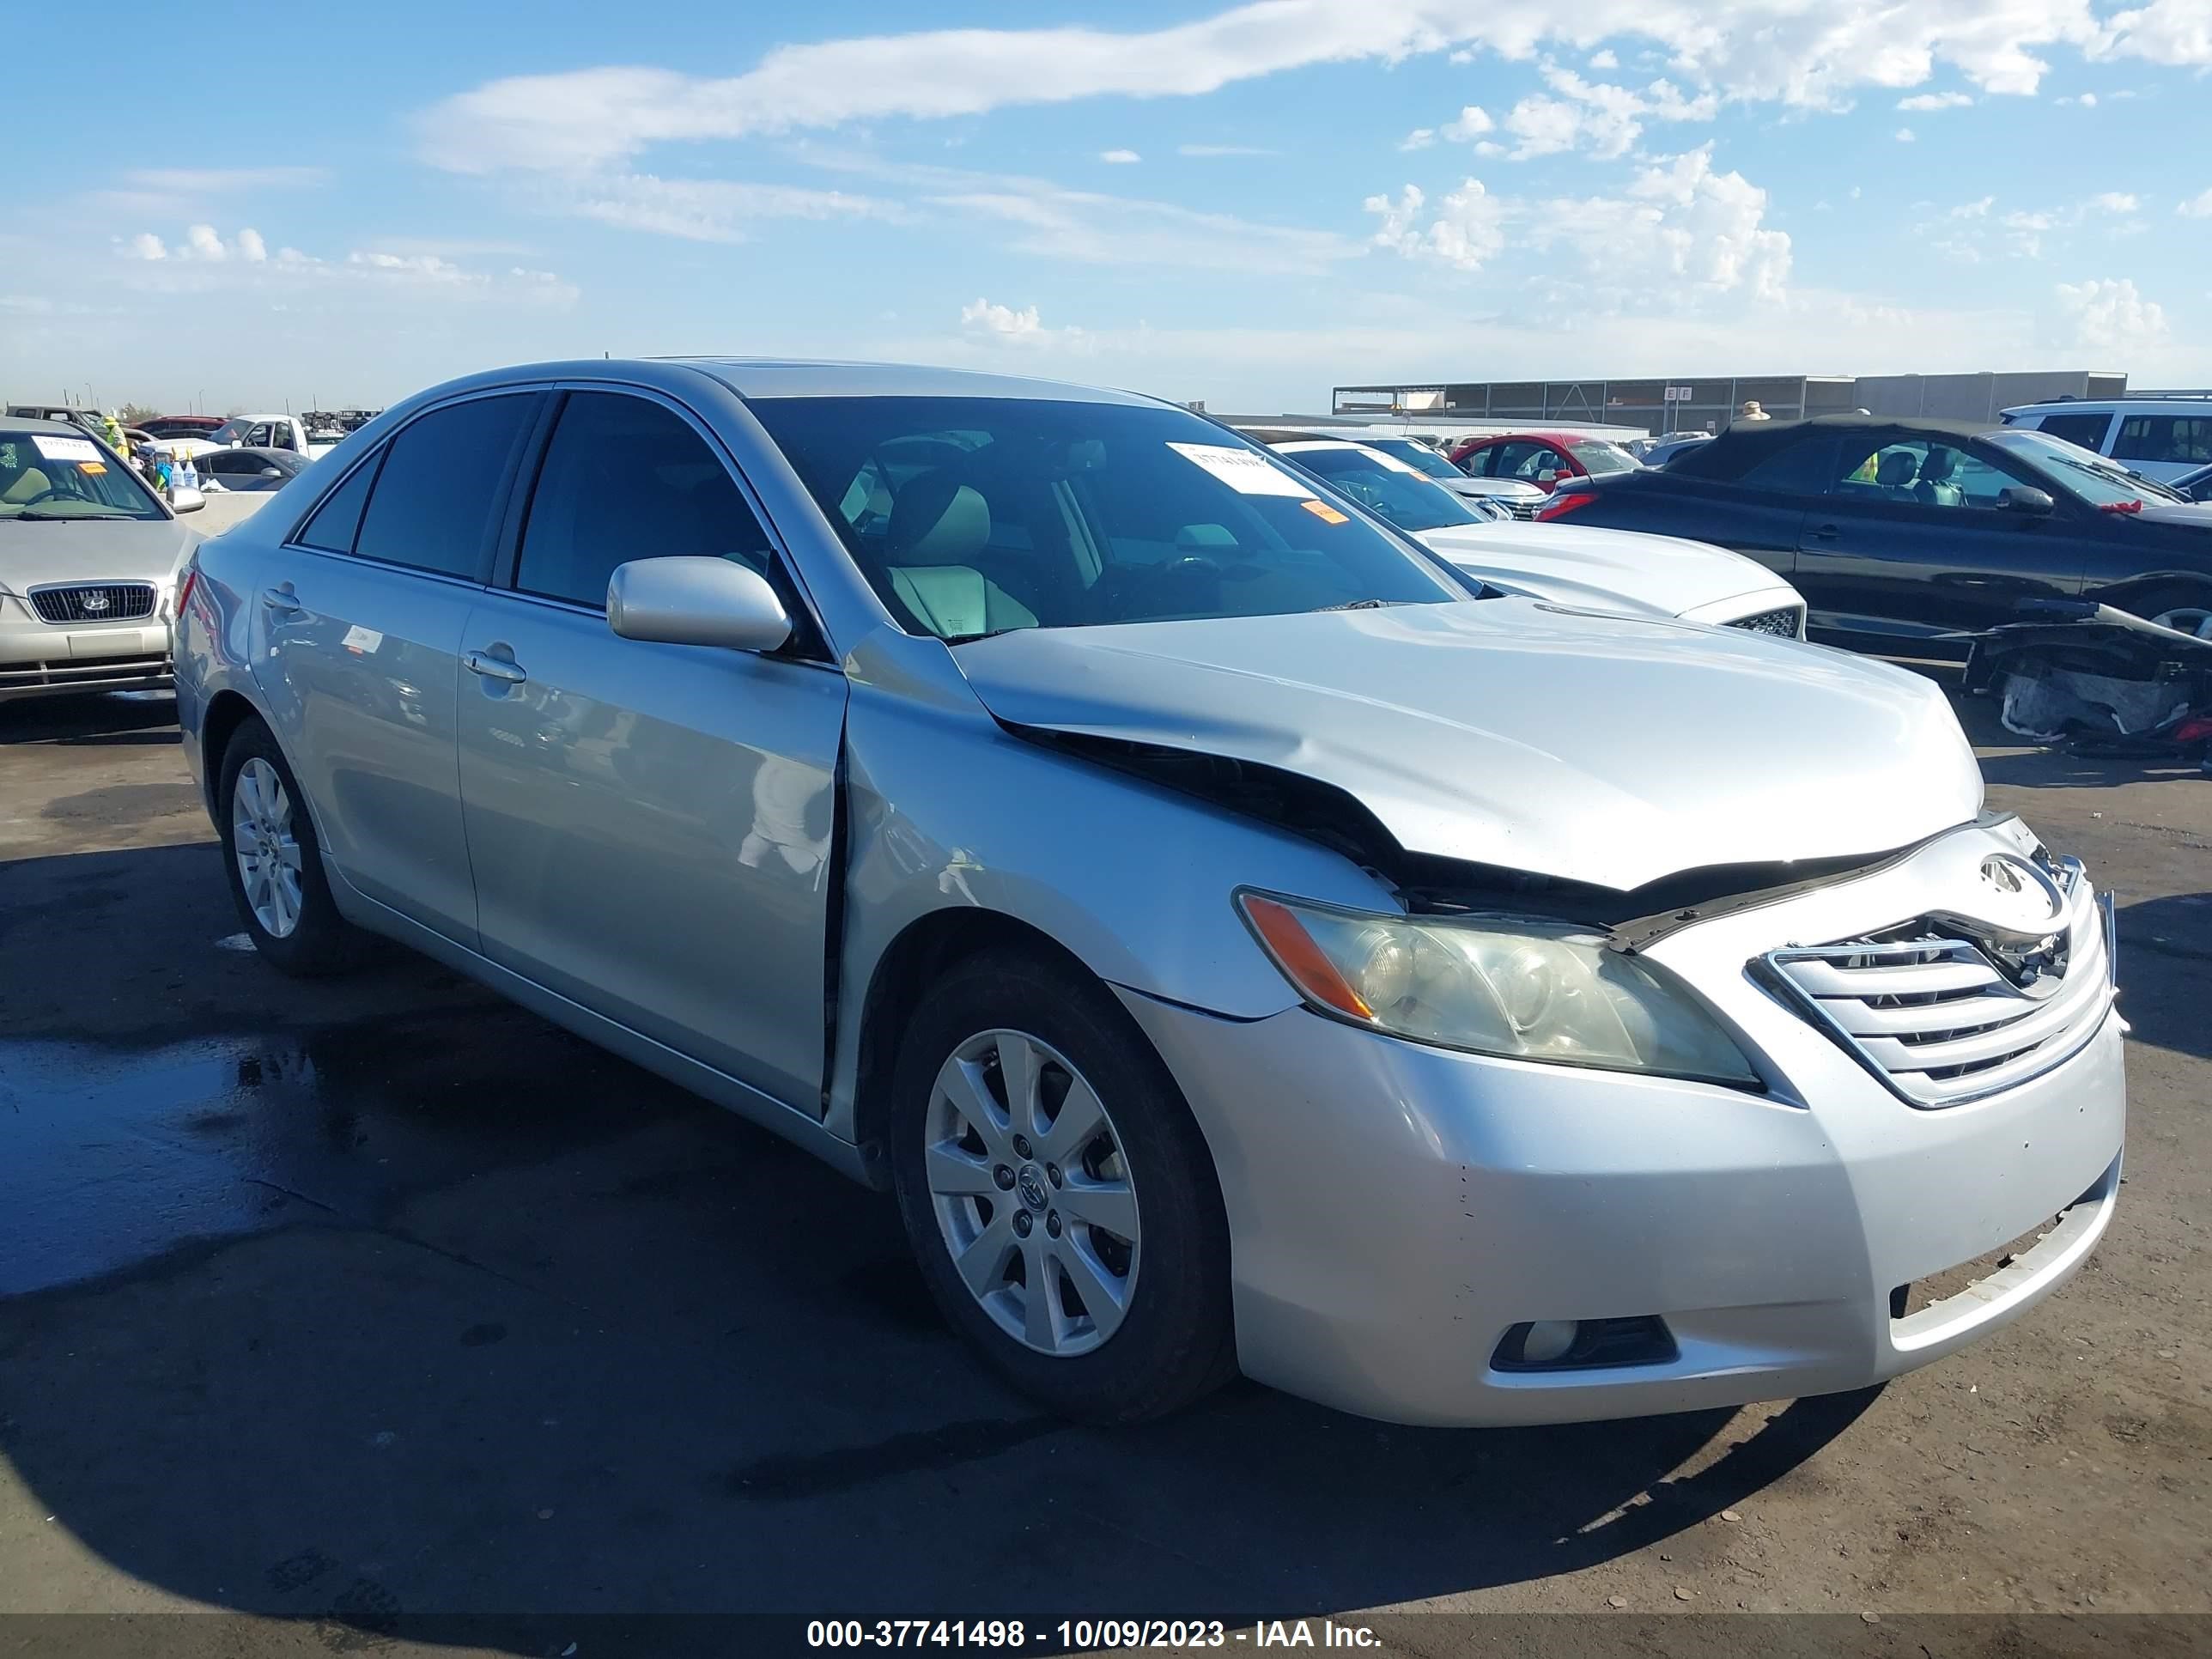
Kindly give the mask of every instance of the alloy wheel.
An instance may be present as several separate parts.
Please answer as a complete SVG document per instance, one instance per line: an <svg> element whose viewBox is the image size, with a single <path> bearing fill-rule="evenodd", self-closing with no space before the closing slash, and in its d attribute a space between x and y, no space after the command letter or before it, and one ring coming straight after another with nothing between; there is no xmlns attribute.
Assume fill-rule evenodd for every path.
<svg viewBox="0 0 2212 1659"><path fill-rule="evenodd" d="M1131 1308L1140 1260L1139 1207L1121 1140L1097 1092L1065 1057L1037 1037L996 1029L969 1038L945 1061L934 1082L926 1120L925 1172L934 1215L956 1272L976 1302L1004 1331L1035 1352L1060 1358L1090 1352L1111 1338Z"/></svg>
<svg viewBox="0 0 2212 1659"><path fill-rule="evenodd" d="M267 760L255 756L240 767L234 786L230 822L234 850L247 905L258 924L273 939L288 939L298 926L302 907L301 848L294 826L294 805L276 770Z"/></svg>

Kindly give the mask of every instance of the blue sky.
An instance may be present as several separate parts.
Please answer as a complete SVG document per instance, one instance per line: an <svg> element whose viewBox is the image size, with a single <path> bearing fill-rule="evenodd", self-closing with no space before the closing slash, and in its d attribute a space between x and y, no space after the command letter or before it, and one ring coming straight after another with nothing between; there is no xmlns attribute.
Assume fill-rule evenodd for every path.
<svg viewBox="0 0 2212 1659"><path fill-rule="evenodd" d="M428 382L499 362L611 353L782 352L1011 367L1250 410L1319 409L1334 382L1649 373L1847 373L2064 367L2128 369L2137 385L2212 384L2212 0L1951 0L1853 8L1808 0L1272 0L1241 5L854 4L812 12L671 3L641 8L386 1L372 9L302 8L226 44L100 52L64 74L12 78L9 148L23 188L0 226L0 393L185 406L380 404Z"/></svg>

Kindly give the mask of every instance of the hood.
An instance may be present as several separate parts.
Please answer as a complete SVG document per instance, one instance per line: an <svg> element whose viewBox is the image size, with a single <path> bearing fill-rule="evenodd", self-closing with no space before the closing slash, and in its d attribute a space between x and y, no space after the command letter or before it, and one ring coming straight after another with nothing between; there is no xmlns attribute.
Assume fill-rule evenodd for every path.
<svg viewBox="0 0 2212 1659"><path fill-rule="evenodd" d="M0 519L0 587L20 596L30 586L58 582L149 580L165 584L172 580L191 547L203 538L177 520L20 522Z"/></svg>
<svg viewBox="0 0 2212 1659"><path fill-rule="evenodd" d="M1364 805L1406 850L1626 890L1698 867L1839 858L1892 851L1973 817L1982 799L1979 769L1942 693L1932 682L1885 664L1763 635L1560 611L1530 600L1510 599L1289 616L1013 631L955 647L957 664L984 706L1003 723L1255 762L1338 787Z"/></svg>
<svg viewBox="0 0 2212 1659"><path fill-rule="evenodd" d="M1555 523L1502 523L1447 527L1419 532L1418 539L1463 571L1504 590L1559 602L1676 617L1756 591L1786 586L1782 580L1750 558L1710 544L1670 537Z"/></svg>
<svg viewBox="0 0 2212 1659"><path fill-rule="evenodd" d="M1480 495L1498 499L1541 501L1546 493L1534 484L1520 481L1464 476L1457 479L1437 478L1433 481L1455 493Z"/></svg>

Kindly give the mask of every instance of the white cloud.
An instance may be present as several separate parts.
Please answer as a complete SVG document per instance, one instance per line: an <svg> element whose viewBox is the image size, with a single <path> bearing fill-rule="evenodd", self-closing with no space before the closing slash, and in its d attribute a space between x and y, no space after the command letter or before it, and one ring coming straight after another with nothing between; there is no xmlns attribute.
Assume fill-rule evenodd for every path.
<svg viewBox="0 0 2212 1659"><path fill-rule="evenodd" d="M1981 220L1988 217L1995 204L1995 196L1985 196L1974 201L1955 206L1949 210L1948 217L1956 220Z"/></svg>
<svg viewBox="0 0 2212 1659"><path fill-rule="evenodd" d="M2077 95L2063 95L2055 101L2061 106L2077 106L2081 107L2093 108L2098 105L2098 95L2093 92L2085 92Z"/></svg>
<svg viewBox="0 0 2212 1659"><path fill-rule="evenodd" d="M2184 216L2200 218L2212 218L2212 188L2209 188L2199 195L2179 204L2177 211Z"/></svg>
<svg viewBox="0 0 2212 1659"><path fill-rule="evenodd" d="M1442 137L1453 142L1469 143L1492 131L1495 125L1489 114L1480 106L1469 105L1463 107L1457 118L1443 125L1439 131Z"/></svg>
<svg viewBox="0 0 2212 1659"><path fill-rule="evenodd" d="M246 227L240 231L237 240L238 250L241 258L247 263L258 264L265 262L268 254L264 240L257 231Z"/></svg>
<svg viewBox="0 0 2212 1659"><path fill-rule="evenodd" d="M2140 202L2136 196L2130 193L2107 191L2091 197L2084 205L2088 210L2114 214L2130 214L2139 210Z"/></svg>
<svg viewBox="0 0 2212 1659"><path fill-rule="evenodd" d="M2116 358L2137 356L2164 344L2170 333L2163 307L2142 297L2130 278L2087 281L2075 284L2058 283L2056 289L2064 343L2075 347L2110 353Z"/></svg>
<svg viewBox="0 0 2212 1659"><path fill-rule="evenodd" d="M620 174L549 183L526 198L545 210L585 217L602 223L703 242L733 243L746 240L750 226L760 220L901 219L905 213L894 204L867 196L836 191L717 179L667 179L648 174Z"/></svg>
<svg viewBox="0 0 2212 1659"><path fill-rule="evenodd" d="M1588 60L1588 67L1595 70L1603 71L1614 70L1619 67L1619 59L1613 52L1608 49L1594 53Z"/></svg>
<svg viewBox="0 0 2212 1659"><path fill-rule="evenodd" d="M1435 143L1437 133L1434 128L1420 128L1412 131L1398 146L1400 152L1413 152L1429 148Z"/></svg>
<svg viewBox="0 0 2212 1659"><path fill-rule="evenodd" d="M279 247L272 257L261 234L248 227L228 241L210 225L189 226L181 242L171 246L148 232L118 245L124 257L139 265L159 264L127 279L132 288L169 295L196 295L223 291L258 292L272 300L316 291L332 294L348 287L364 292L378 289L448 293L465 297L516 297L567 305L578 297L576 289L553 272L514 267L501 274L462 265L433 252L401 252L377 247L355 248L338 258L325 259L288 245Z"/></svg>
<svg viewBox="0 0 2212 1659"><path fill-rule="evenodd" d="M1138 152L1126 149L1114 149L1101 152L1098 160L1109 164L1123 165L1138 163L1142 159Z"/></svg>
<svg viewBox="0 0 2212 1659"><path fill-rule="evenodd" d="M1395 197L1372 195L1362 205L1381 221L1370 243L1413 260L1431 260L1463 272L1480 270L1507 252L1509 228L1514 246L1542 252L1563 245L1582 254L1598 280L1610 286L1657 280L1686 283L1715 293L1742 293L1761 301L1784 298L1791 264L1790 236L1764 225L1768 195L1735 172L1716 173L1709 144L1678 156L1658 158L1638 169L1624 198L1528 198L1491 194L1479 180L1469 179L1431 210L1424 191L1408 184Z"/></svg>
<svg viewBox="0 0 2212 1659"><path fill-rule="evenodd" d="M251 190L313 186L326 183L331 175L326 167L304 166L277 166L258 167L218 168L151 168L133 170L125 174L128 185L136 190L192 197Z"/></svg>
<svg viewBox="0 0 2212 1659"><path fill-rule="evenodd" d="M1718 100L1712 93L1687 98L1668 81L1656 80L1641 92L1613 84L1589 82L1574 72L1554 65L1543 70L1544 80L1559 96L1539 94L1524 97L1505 115L1504 125L1518 142L1510 152L1516 161L1584 149L1595 159L1613 159L1627 153L1640 137L1646 120L1709 121L1717 113Z"/></svg>
<svg viewBox="0 0 2212 1659"><path fill-rule="evenodd" d="M220 263L228 256L228 249L211 225L196 224L187 228L185 247L179 254L180 258Z"/></svg>
<svg viewBox="0 0 2212 1659"><path fill-rule="evenodd" d="M161 240L150 233L142 233L131 239L127 250L130 257L146 261L160 261L167 258L167 250Z"/></svg>
<svg viewBox="0 0 2212 1659"><path fill-rule="evenodd" d="M1903 99L1896 105L1899 110L1905 112L1930 112L1972 106L1975 100L1972 95L1960 92L1917 94Z"/></svg>
<svg viewBox="0 0 2212 1659"><path fill-rule="evenodd" d="M2172 66L2212 64L2212 18L2201 0L2160 0L2100 20L2091 0L1950 0L1942 5L1838 9L1826 0L1593 0L1564 9L1550 0L1500 0L1472 8L1461 0L1255 0L1190 22L1129 33L1071 25L1022 29L964 28L851 38L774 49L745 73L718 78L649 67L606 67L492 81L425 110L416 123L422 150L434 164L461 172L602 167L656 143L826 129L865 120L937 118L1101 96L1188 96L1301 67L1353 61L1393 62L1417 53L1478 47L1523 61L1550 45L1582 49L1608 37L1656 46L1677 76L1723 99L1833 110L1866 87L1907 91L1948 69L1983 93L2033 94L2047 73L2047 51L2063 45L2092 57L2137 56Z"/></svg>
<svg viewBox="0 0 2212 1659"><path fill-rule="evenodd" d="M1910 143L1917 142L1917 136L1913 130L1908 126L1897 129L1894 134L1895 140L1901 143Z"/></svg>
<svg viewBox="0 0 2212 1659"><path fill-rule="evenodd" d="M1006 342L1041 339L1043 333L1039 309L1034 304L1018 311L980 297L963 307L959 318L963 327Z"/></svg>

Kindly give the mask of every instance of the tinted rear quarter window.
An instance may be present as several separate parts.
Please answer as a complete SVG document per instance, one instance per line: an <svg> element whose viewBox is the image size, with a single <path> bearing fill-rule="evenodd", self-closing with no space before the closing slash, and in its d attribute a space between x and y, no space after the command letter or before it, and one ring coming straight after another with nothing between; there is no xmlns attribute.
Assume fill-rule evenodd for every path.
<svg viewBox="0 0 2212 1659"><path fill-rule="evenodd" d="M1817 494L1826 489L1834 476L1837 442L1832 437L1810 436L1785 446L1758 460L1736 475L1733 481L1747 489L1784 494ZM1692 464L1674 466L1669 469L1692 475L1702 470Z"/></svg>
<svg viewBox="0 0 2212 1659"><path fill-rule="evenodd" d="M2101 452L2111 417L2108 413L2079 413L2045 416L2035 428L2051 436L2081 446L2094 452Z"/></svg>
<svg viewBox="0 0 2212 1659"><path fill-rule="evenodd" d="M486 580L497 511L510 470L538 406L538 393L517 393L473 399L432 411L409 424L390 441L352 550L357 556L477 581Z"/></svg>
<svg viewBox="0 0 2212 1659"><path fill-rule="evenodd" d="M380 450L362 464L326 498L296 538L301 544L322 550L351 554L359 528L362 511L383 457Z"/></svg>

